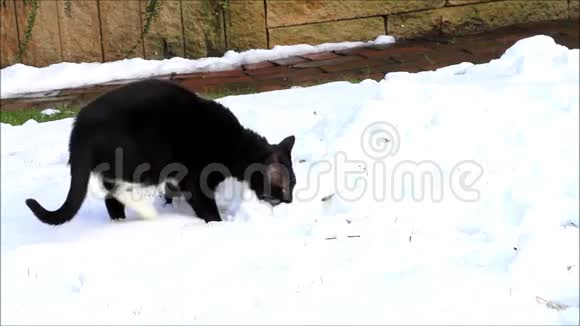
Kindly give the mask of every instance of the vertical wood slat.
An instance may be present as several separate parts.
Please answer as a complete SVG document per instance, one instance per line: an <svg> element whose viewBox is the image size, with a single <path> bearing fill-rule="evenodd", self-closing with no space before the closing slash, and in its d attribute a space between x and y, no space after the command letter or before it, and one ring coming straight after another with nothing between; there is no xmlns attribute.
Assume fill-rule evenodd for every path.
<svg viewBox="0 0 580 326"><path fill-rule="evenodd" d="M62 61L62 50L60 46L60 39L59 28L57 18L57 3L53 1L38 1L38 7L33 27L32 28L29 41L22 56L22 60L24 64L35 66L44 66ZM17 0L14 2L16 11L16 17L18 25L20 45L25 39L25 35L28 23L28 18L32 10L32 3L26 3L22 0Z"/></svg>
<svg viewBox="0 0 580 326"><path fill-rule="evenodd" d="M146 18L145 9L149 0L73 0L70 6L70 16L65 11L65 0L48 1L40 0L37 16L29 46L24 55L24 63L35 66L41 66L62 61L69 62L94 62L118 60L124 58L130 48L137 42L136 50L131 57L141 57L159 59L175 56L190 57L218 56L224 53L226 49L223 14L214 0L171 0L161 1L161 9L145 38L145 45L140 41L143 22ZM2 60L4 66L15 63L18 50L18 41L17 22L21 25L20 36L23 37L30 4L25 5L23 0L6 0L8 5L2 12L2 29L3 33ZM13 23L9 23L11 15Z"/></svg>
<svg viewBox="0 0 580 326"><path fill-rule="evenodd" d="M124 58L143 57L143 47L141 35L141 28L140 7L139 0L126 0L122 1L100 1L99 6L101 14L101 26L104 57L104 61L110 61L119 60ZM133 46L135 47L131 55L126 56Z"/></svg>
<svg viewBox="0 0 580 326"><path fill-rule="evenodd" d="M185 48L185 55L189 58L196 58L212 56L220 56L226 51L226 47L224 25L224 19L223 12L215 0L204 0L196 1L182 0L183 22L183 29Z"/></svg>
<svg viewBox="0 0 580 326"><path fill-rule="evenodd" d="M19 45L18 36L18 32L15 8L15 4L13 0L8 0L4 1L0 1L0 38L2 42L0 48L0 66L3 67L17 63L17 54Z"/></svg>
<svg viewBox="0 0 580 326"><path fill-rule="evenodd" d="M235 1L230 1L226 17L226 37L228 50L232 49L237 51L254 48L267 48L268 44L266 22L266 10L264 1L248 0L239 0Z"/></svg>
<svg viewBox="0 0 580 326"><path fill-rule="evenodd" d="M184 57L184 52L183 29L181 22L181 1L177 0L160 1L160 10L158 14L153 20L150 26L148 33L144 35L144 57L147 59L157 59L170 58L175 56ZM140 0L140 5L142 28L146 26L146 8L149 0Z"/></svg>
<svg viewBox="0 0 580 326"><path fill-rule="evenodd" d="M65 1L63 0L56 1L58 8L58 12L62 49L63 60L67 62L101 62L103 54L99 22L98 5L96 0L84 0L72 1L70 17L65 14Z"/></svg>

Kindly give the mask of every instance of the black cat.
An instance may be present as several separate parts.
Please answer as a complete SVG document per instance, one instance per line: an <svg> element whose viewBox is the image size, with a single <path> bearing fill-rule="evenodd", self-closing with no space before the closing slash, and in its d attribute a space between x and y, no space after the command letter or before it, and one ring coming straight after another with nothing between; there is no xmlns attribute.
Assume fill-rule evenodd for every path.
<svg viewBox="0 0 580 326"><path fill-rule="evenodd" d="M217 102L201 98L194 93L172 82L156 80L147 80L129 84L106 93L82 109L76 118L70 137L69 143L71 180L68 195L63 205L55 211L47 211L35 199L27 199L26 204L43 223L58 225L71 220L80 208L86 196L91 173L98 177L106 190L105 204L111 219L125 218L124 206L132 207L143 217L153 217L157 214L154 208L133 200L125 191L128 183L147 186L165 185L167 191L180 193L166 194L168 200L177 195L184 196L196 214L207 222L221 220L213 194L217 185L230 176L247 183L260 199L276 205L282 202L291 203L295 179L291 159L291 151L295 140L294 136L289 136L278 144L272 145L265 138L242 126L236 117L226 108Z"/></svg>

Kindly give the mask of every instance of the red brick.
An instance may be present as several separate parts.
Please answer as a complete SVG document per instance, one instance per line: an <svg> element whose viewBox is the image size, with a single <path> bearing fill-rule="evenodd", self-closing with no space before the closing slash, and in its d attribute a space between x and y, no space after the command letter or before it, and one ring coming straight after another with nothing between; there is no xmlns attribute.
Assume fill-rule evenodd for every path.
<svg viewBox="0 0 580 326"><path fill-rule="evenodd" d="M250 70L259 69L268 68L276 66L276 65L270 62L266 61L262 62L260 62L251 64L247 64L243 65L244 70Z"/></svg>
<svg viewBox="0 0 580 326"><path fill-rule="evenodd" d="M329 65L323 66L320 68L326 72L330 72L348 71L352 70L353 71L359 71L363 73L369 73L375 70L375 68L380 67L387 65L386 61L380 60L359 60L355 61L347 62L335 65Z"/></svg>
<svg viewBox="0 0 580 326"><path fill-rule="evenodd" d="M211 85L223 85L235 83L246 83L251 82L251 78L244 76L233 76L231 77L227 77L205 78L190 78L182 80L180 84L187 88L191 88L198 89L201 87Z"/></svg>
<svg viewBox="0 0 580 326"><path fill-rule="evenodd" d="M337 54L342 55L356 55L359 51L364 50L368 50L368 47L353 47L355 48L350 48L339 50L333 51Z"/></svg>
<svg viewBox="0 0 580 326"><path fill-rule="evenodd" d="M300 63L292 66L292 67L297 68L303 68L320 67L328 65L333 65L354 61L362 61L362 57L346 56L337 56L336 58L332 59L315 61Z"/></svg>
<svg viewBox="0 0 580 326"><path fill-rule="evenodd" d="M399 41L402 43L381 44L372 45L359 47L349 48L341 50L337 50L333 52L342 55L356 55L360 53L360 52L369 51L378 51L396 47L406 46L407 43L403 43L405 41Z"/></svg>
<svg viewBox="0 0 580 326"><path fill-rule="evenodd" d="M246 74L250 76L263 75L276 74L288 71L290 68L286 66L274 66L272 67L257 69L249 70L245 71Z"/></svg>
<svg viewBox="0 0 580 326"><path fill-rule="evenodd" d="M270 71L267 73L251 75L252 76L249 76L255 80L265 80L270 79L283 78L289 74L293 69L286 67L278 67L284 69L279 69L275 71L274 70Z"/></svg>
<svg viewBox="0 0 580 326"><path fill-rule="evenodd" d="M321 53L317 53L302 55L303 58L306 58L312 60L325 60L332 59L340 57L340 56L334 53L330 52L319 52Z"/></svg>
<svg viewBox="0 0 580 326"><path fill-rule="evenodd" d="M296 57L291 57L274 60L272 60L272 62L282 66L287 65L291 65L304 62L309 61L308 59L300 57L294 56Z"/></svg>
<svg viewBox="0 0 580 326"><path fill-rule="evenodd" d="M253 76L254 79L260 81L276 79L286 80L290 80L298 76L315 75L319 75L324 73L320 69L316 68L310 68L306 69L291 69L274 74L260 75Z"/></svg>
<svg viewBox="0 0 580 326"><path fill-rule="evenodd" d="M383 50L365 49L358 52L357 54L363 56L367 58L386 57L393 55L412 54L421 54L431 52L431 50L425 47L419 47L416 46L412 47L391 47Z"/></svg>
<svg viewBox="0 0 580 326"><path fill-rule="evenodd" d="M205 85L207 85L200 79L186 79L180 81L179 84L187 89L196 90L196 91L200 89Z"/></svg>
<svg viewBox="0 0 580 326"><path fill-rule="evenodd" d="M63 89L58 92L58 95L74 95L87 93L98 92L106 92L114 89L124 85L123 83L119 83L113 84L101 84L83 87ZM54 91L48 91L52 96Z"/></svg>
<svg viewBox="0 0 580 326"><path fill-rule="evenodd" d="M286 79L293 83L302 82L308 82L324 80L326 74L317 68L309 68L305 69L302 69L294 71L290 74L286 76Z"/></svg>
<svg viewBox="0 0 580 326"><path fill-rule="evenodd" d="M243 70L241 68L237 69L224 71L208 72L191 73L187 74L176 75L174 79L179 79L200 78L204 78L225 77L229 77L244 76Z"/></svg>

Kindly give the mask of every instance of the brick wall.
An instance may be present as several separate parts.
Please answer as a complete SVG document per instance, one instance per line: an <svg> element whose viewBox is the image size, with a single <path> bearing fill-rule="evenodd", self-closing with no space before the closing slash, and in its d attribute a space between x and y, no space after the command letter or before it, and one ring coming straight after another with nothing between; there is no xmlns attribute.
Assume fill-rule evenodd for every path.
<svg viewBox="0 0 580 326"><path fill-rule="evenodd" d="M303 43L315 44L326 42L368 40L382 34L388 34L401 38L410 38L436 34L463 34L479 32L516 23L566 19L579 20L580 0L318 0L160 0L159 13L151 23L149 31L143 35L146 23L146 9L151 0L35 0L38 5L28 42L25 33L34 9L33 0L0 0L0 63L2 67L19 62L35 66L44 66L62 61L77 62L103 62L135 57L159 59L177 56L192 58L221 55L228 50L243 50L253 48L270 48L276 45ZM19 59L19 47L24 49Z"/></svg>

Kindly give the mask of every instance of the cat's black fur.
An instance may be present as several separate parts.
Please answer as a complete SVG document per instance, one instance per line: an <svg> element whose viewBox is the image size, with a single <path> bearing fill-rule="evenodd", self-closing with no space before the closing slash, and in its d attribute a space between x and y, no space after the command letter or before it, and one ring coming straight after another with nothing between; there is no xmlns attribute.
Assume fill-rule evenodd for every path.
<svg viewBox="0 0 580 326"><path fill-rule="evenodd" d="M179 180L176 189L189 194L186 199L198 217L208 221L221 221L213 195L202 192L200 184L201 171L209 164L220 164L228 169L234 178L247 181L258 197L275 205L281 202L290 203L295 182L291 159L291 151L294 144L294 136L289 136L280 143L273 145L253 131L243 127L235 116L226 108L217 102L201 98L194 93L172 82L156 80L146 80L120 87L98 98L80 111L73 126L69 142L71 183L67 197L63 205L55 211L47 211L35 199L27 199L26 204L41 221L48 224L57 225L71 220L80 208L86 196L91 172L101 171L105 188L112 193L116 188L115 180L138 182L145 185L154 185L164 181L163 170L170 164L177 164L187 168L187 175ZM124 205L112 196L104 200L111 219L125 218ZM212 191L226 177L220 173L212 173L207 179L207 184ZM148 163L151 167L136 181L134 174L141 163ZM249 175L246 170L254 164L258 164L258 171ZM122 149L121 160L118 150Z"/></svg>

